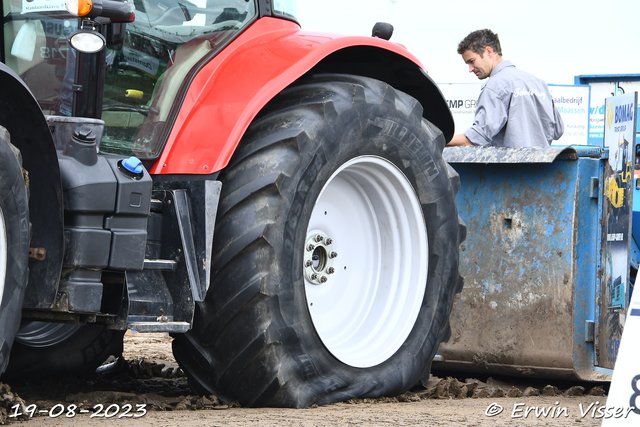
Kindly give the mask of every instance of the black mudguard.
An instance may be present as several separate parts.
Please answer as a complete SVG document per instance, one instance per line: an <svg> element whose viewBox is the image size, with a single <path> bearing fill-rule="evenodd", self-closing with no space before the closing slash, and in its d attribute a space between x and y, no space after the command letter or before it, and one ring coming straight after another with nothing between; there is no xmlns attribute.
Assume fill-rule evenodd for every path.
<svg viewBox="0 0 640 427"><path fill-rule="evenodd" d="M420 102L423 108L423 117L435 125L441 130L446 141L450 141L454 134L454 124L453 117L444 97L437 85L425 71L409 59L391 51L371 46L352 46L334 52L326 57L310 70L308 74L327 73L340 73L357 75L376 79L384 82L397 89L410 95Z"/></svg>
<svg viewBox="0 0 640 427"><path fill-rule="evenodd" d="M0 62L0 124L10 132L12 144L20 150L23 160L23 168L28 172L30 196L31 248L43 248L47 251L44 260L30 259L29 264L29 280L26 290L23 308L50 308L55 298L62 267L63 252L64 248L62 191L60 173L54 143L44 115L39 105L29 89L16 73L4 64Z"/></svg>

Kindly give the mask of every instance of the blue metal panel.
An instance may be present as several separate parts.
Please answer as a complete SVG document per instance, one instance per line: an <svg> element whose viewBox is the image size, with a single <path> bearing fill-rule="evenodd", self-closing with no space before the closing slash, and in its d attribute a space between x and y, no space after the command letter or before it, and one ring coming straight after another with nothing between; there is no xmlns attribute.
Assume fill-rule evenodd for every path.
<svg viewBox="0 0 640 427"><path fill-rule="evenodd" d="M573 145L570 147L577 151L578 157L606 158L608 154L600 145L596 146L591 145L579 146Z"/></svg>
<svg viewBox="0 0 640 427"><path fill-rule="evenodd" d="M602 192L599 186L593 190L593 178L598 178L598 183L602 182L603 170L603 160L580 158L580 173L578 179L578 193L576 241L576 275L574 283L573 328L573 363L577 378L587 380L609 380L612 373L610 369L596 367L597 363L594 340L596 335L595 325L599 310L598 301L600 286L600 279L598 272L601 262L602 226L599 220L602 216ZM589 331L590 325L594 325L594 330Z"/></svg>
<svg viewBox="0 0 640 427"><path fill-rule="evenodd" d="M465 288L455 302L451 318L452 338L438 350L445 362L434 363L434 368L450 368L475 372L563 377L590 380L606 380L611 371L594 366L595 360L592 325L596 317L597 268L600 257L599 190L598 182L601 177L600 159L596 158L592 147L576 150L581 156L561 156L552 163L451 163L460 175L462 186L457 198L459 214L467 224L467 240L462 247L460 271L465 278Z"/></svg>
<svg viewBox="0 0 640 427"><path fill-rule="evenodd" d="M640 180L639 173L634 171L636 175L634 176L633 197L632 231L633 238L638 242L640 242Z"/></svg>
<svg viewBox="0 0 640 427"><path fill-rule="evenodd" d="M595 82L602 82L604 83L609 82L636 81L640 81L640 74L601 74L599 75L580 75L574 77L574 83L577 85L583 85Z"/></svg>
<svg viewBox="0 0 640 427"><path fill-rule="evenodd" d="M637 271L640 263L640 248L638 245L638 240L634 237L631 242L630 259L630 267ZM630 282L635 283L635 278L632 274L630 277ZM632 298L629 296L629 300Z"/></svg>

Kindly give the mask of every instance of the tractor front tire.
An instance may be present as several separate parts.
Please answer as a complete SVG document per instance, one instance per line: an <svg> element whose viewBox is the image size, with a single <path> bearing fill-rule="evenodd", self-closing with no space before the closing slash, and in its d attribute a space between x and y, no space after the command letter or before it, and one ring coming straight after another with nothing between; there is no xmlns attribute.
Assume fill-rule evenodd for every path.
<svg viewBox="0 0 640 427"><path fill-rule="evenodd" d="M430 365L439 345L450 333L448 319L455 293L463 287L458 271L459 245L464 238L465 226L459 222L455 200L460 178L441 158L445 142L442 132L422 118L422 107L415 99L379 81L351 75L321 75L303 79L280 93L253 122L220 179L223 183L214 241L211 284L204 302L198 305L193 330L173 340L174 355L196 391L238 401L245 406L306 407L357 398L389 396L402 394L428 375Z"/></svg>
<svg viewBox="0 0 640 427"><path fill-rule="evenodd" d="M93 374L97 368L112 355L118 357L122 355L124 331L107 329L104 325L93 324L81 325L34 321L26 321L21 324L15 339L10 362L2 380L9 380L31 378L39 379L46 378L55 378L80 377Z"/></svg>
<svg viewBox="0 0 640 427"><path fill-rule="evenodd" d="M19 152L10 142L10 136L4 127L0 126L0 373L4 372L9 361L9 357L15 334L20 324L22 305L28 277L29 235L29 224L28 191L21 165L21 157Z"/></svg>

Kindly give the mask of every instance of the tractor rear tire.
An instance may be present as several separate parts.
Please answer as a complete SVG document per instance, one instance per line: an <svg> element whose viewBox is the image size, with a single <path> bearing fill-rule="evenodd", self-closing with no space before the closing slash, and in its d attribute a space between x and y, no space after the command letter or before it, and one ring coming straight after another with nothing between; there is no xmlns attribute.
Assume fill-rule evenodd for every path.
<svg viewBox="0 0 640 427"><path fill-rule="evenodd" d="M214 241L211 284L204 302L197 306L193 330L174 339L173 352L195 391L237 401L244 406L305 407L314 404L322 405L354 398L400 395L429 375L430 364L441 341L451 335L448 320L455 293L463 288L458 271L459 246L467 231L457 215L455 195L459 187L459 176L441 158L445 142L442 132L422 118L422 107L415 99L377 80L349 75L322 75L303 79L280 93L253 122L220 179L223 183Z"/></svg>
<svg viewBox="0 0 640 427"><path fill-rule="evenodd" d="M33 378L33 379L80 377L93 374L97 368L112 355L118 357L122 355L124 331L106 329L103 325L72 325L59 323L32 321L25 321L21 325L16 337L12 351L9 365L2 380Z"/></svg>
<svg viewBox="0 0 640 427"><path fill-rule="evenodd" d="M22 169L20 152L10 142L10 136L4 127L0 126L0 373L4 372L9 361L9 357L15 334L20 324L22 305L28 277L29 242L29 222L28 191Z"/></svg>

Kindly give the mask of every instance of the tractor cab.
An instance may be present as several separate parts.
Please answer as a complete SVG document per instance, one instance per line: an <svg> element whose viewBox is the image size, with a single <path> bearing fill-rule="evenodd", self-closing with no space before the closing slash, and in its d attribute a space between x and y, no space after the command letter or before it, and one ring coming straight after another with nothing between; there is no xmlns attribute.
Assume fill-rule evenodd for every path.
<svg viewBox="0 0 640 427"><path fill-rule="evenodd" d="M257 2L242 0L135 0L128 13L122 10L128 3L105 0L91 4L85 0L71 0L67 2L73 13L68 11L63 0L52 2L40 0L3 0L4 23L1 60L16 72L29 87L46 115L84 117L102 119L105 125L100 148L101 152L123 155L135 155L141 158L154 158L158 156L190 81L200 67L218 53L234 38L259 17ZM105 44L93 53L84 53L71 47L69 38L81 31L98 34ZM294 20L295 4L289 1L275 7L282 16Z"/></svg>

